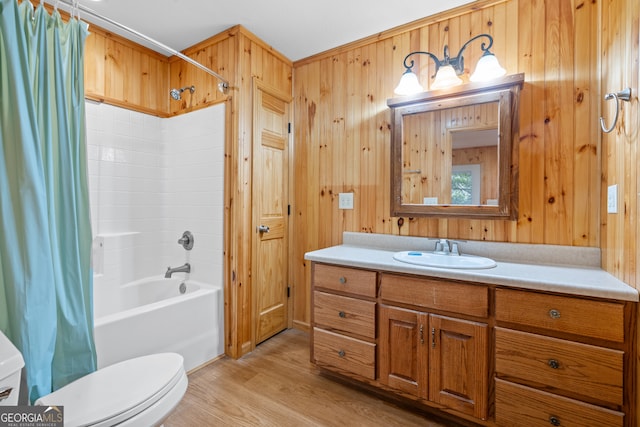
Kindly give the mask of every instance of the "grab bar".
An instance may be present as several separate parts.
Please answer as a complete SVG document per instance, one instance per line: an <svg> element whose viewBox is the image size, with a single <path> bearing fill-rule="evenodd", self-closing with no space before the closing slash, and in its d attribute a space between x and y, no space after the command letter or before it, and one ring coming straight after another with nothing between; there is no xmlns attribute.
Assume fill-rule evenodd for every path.
<svg viewBox="0 0 640 427"><path fill-rule="evenodd" d="M615 114L612 125L609 127L605 127L604 119L600 116L600 125L603 132L608 133L612 132L616 125L618 119L620 106L619 103L620 100L626 101L630 101L631 95L631 88L627 88L615 93L607 93L604 98L605 102L611 99L615 99L616 103L616 107Z"/></svg>

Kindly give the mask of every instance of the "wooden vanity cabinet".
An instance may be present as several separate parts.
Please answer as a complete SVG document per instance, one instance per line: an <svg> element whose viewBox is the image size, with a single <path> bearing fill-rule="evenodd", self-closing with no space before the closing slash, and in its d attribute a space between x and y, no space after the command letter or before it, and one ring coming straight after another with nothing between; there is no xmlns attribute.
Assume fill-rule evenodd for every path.
<svg viewBox="0 0 640 427"><path fill-rule="evenodd" d="M388 386L480 419L486 419L488 414L489 352L489 329L487 323L456 318L456 314L486 318L488 314L489 294L487 286L483 285L381 273L379 321L379 381ZM395 306L400 304L411 308Z"/></svg>
<svg viewBox="0 0 640 427"><path fill-rule="evenodd" d="M378 361L379 371L379 381L387 386L424 399L428 399L428 361L429 355L428 346L429 338L428 315L417 311L384 305L381 305L379 311L379 357ZM425 343L425 333L428 339Z"/></svg>
<svg viewBox="0 0 640 427"><path fill-rule="evenodd" d="M503 426L541 425L582 426L615 426L632 425L631 419L625 425L625 402L624 375L625 353L632 350L625 347L625 307L623 303L520 290L497 288L496 295L495 359L496 363L496 424Z"/></svg>
<svg viewBox="0 0 640 427"><path fill-rule="evenodd" d="M311 359L318 367L440 410L467 422L485 426L635 426L636 415L634 379L636 351L634 347L636 303L625 302L386 272L314 263L312 269L312 308Z"/></svg>
<svg viewBox="0 0 640 427"><path fill-rule="evenodd" d="M321 367L341 374L374 380L376 375L376 331L375 327L376 311L377 273L369 271L322 264L313 264L312 325L311 361Z"/></svg>
<svg viewBox="0 0 640 427"><path fill-rule="evenodd" d="M486 324L384 305L380 305L379 315L379 381L390 387L445 406L480 419L487 419L488 383L488 328Z"/></svg>
<svg viewBox="0 0 640 427"><path fill-rule="evenodd" d="M489 291L486 285L473 284L422 277L393 274L313 263L313 294L311 361L321 368L389 390L396 390L403 396L411 395L421 402L479 419L487 419L489 392L489 328L486 322L489 312Z"/></svg>

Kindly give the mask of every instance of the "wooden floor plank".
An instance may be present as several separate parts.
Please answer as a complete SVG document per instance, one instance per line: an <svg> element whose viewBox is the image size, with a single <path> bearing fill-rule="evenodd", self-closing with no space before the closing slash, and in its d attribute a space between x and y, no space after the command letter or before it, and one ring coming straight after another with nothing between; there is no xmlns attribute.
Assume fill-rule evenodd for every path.
<svg viewBox="0 0 640 427"><path fill-rule="evenodd" d="M422 414L401 407L360 390L340 383L321 375L309 361L309 338L307 333L292 329L284 332L259 345L256 350L238 360L223 358L189 375L189 386L184 398L164 424L165 427L218 426L372 426L404 426L440 427L452 425L444 421L428 419Z"/></svg>

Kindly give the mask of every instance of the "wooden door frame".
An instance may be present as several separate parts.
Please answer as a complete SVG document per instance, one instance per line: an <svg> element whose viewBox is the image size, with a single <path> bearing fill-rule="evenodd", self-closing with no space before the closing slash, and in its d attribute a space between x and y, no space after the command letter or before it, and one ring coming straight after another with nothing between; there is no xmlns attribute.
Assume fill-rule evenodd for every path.
<svg viewBox="0 0 640 427"><path fill-rule="evenodd" d="M254 285L253 275L257 270L256 264L257 236L255 229L257 222L257 214L253 207L255 186L254 179L255 144L258 139L256 122L257 112L256 96L258 89L280 99L289 104L288 121L291 125L292 104L293 96L264 82L257 76L252 77L252 92L251 97L252 101L251 132L251 182L251 202L252 212L251 217L252 233L250 254L251 258L251 309L250 313L251 331L251 352L256 348L257 295ZM292 158L293 145L292 130L289 129L287 144L287 150L285 162L287 166L287 173L285 178L287 205L291 208L292 194L292 175L293 171ZM287 246L285 251L286 257L286 275L285 279L290 292L294 290L290 283L292 266L290 261L291 249L291 215L289 210L286 221L285 241ZM290 293L287 302L287 328L291 328L293 320L293 297Z"/></svg>

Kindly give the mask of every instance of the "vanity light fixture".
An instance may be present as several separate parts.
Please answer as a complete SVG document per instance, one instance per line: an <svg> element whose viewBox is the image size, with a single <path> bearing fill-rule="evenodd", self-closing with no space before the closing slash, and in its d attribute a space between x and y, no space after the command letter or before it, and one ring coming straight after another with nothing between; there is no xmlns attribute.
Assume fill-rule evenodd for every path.
<svg viewBox="0 0 640 427"><path fill-rule="evenodd" d="M488 45L483 41L481 45L481 49L483 53L477 64L474 72L470 77L469 81L476 82L487 81L502 76L506 74L506 70L502 68L494 54L489 51L493 44L493 38L488 34L481 34L472 38L465 43L455 57L451 58L449 55L449 49L447 45L444 46L444 59L440 60L437 56L429 52L423 51L415 51L408 54L404 59L403 65L406 69L398 85L394 91L397 95L411 95L424 91L424 89L420 84L416 75L411 71L414 64L414 60L409 58L414 55L423 54L430 56L434 60L436 67L435 79L430 86L431 89L442 89L458 85L463 82L458 76L464 73L464 61L463 52L470 43L477 39L484 38L488 38Z"/></svg>

